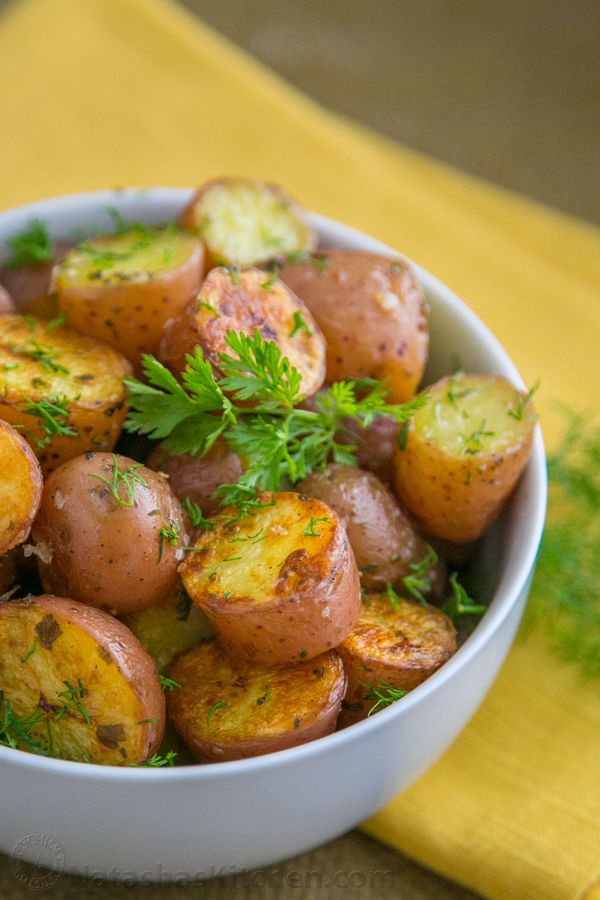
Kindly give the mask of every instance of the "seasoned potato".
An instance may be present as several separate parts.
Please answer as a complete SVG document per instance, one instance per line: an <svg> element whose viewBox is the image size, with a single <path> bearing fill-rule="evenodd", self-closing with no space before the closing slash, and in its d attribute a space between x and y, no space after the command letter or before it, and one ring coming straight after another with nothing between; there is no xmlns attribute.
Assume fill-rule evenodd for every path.
<svg viewBox="0 0 600 900"><path fill-rule="evenodd" d="M158 446L147 459L147 466L168 475L171 490L181 501L187 497L200 507L204 516L209 516L220 510L220 502L212 496L220 485L237 483L244 469L239 456L231 450L223 439L218 439L204 456L196 456L192 454L172 455Z"/></svg>
<svg viewBox="0 0 600 900"><path fill-rule="evenodd" d="M10 295L18 312L23 313L30 313L43 318L52 318L55 314L55 305L50 293L50 283L53 266L60 261L72 244L62 241L55 241L52 258L49 262L33 263L28 265L6 266L0 268L0 283Z"/></svg>
<svg viewBox="0 0 600 900"><path fill-rule="evenodd" d="M394 468L393 463L399 430L399 425L395 419L384 416L377 416L371 425L363 429L352 419L344 420L343 429L335 436L338 443L355 444L357 461L360 468L371 472L376 476L387 486L392 485Z"/></svg>
<svg viewBox="0 0 600 900"><path fill-rule="evenodd" d="M90 452L67 463L50 475L45 484L40 509L32 530L37 549L39 574L46 592L57 592L116 615L145 609L165 597L177 585L177 567L188 539L182 509L163 477L128 458L112 454Z"/></svg>
<svg viewBox="0 0 600 900"><path fill-rule="evenodd" d="M331 464L323 472L313 473L298 485L298 489L304 494L320 499L338 514L345 528L361 574L361 584L368 590L383 590L389 582L396 587L401 584L403 578L411 573L411 566L419 563L425 556L427 548L411 521L401 509L393 496L373 474L351 466ZM429 575L434 585L438 579L436 570L432 570Z"/></svg>
<svg viewBox="0 0 600 900"><path fill-rule="evenodd" d="M267 666L248 662L229 656L216 641L209 641L181 656L171 669L170 676L182 686L170 692L168 699L169 714L174 725L192 752L202 760L216 762L257 756L305 743L330 733L334 730L346 685L346 679L340 657L332 650L311 660L287 665Z"/></svg>
<svg viewBox="0 0 600 900"><path fill-rule="evenodd" d="M424 681L456 652L456 631L450 619L439 609L400 598L393 605L385 594L369 594L364 597L360 617L352 632L338 648L349 680L339 724L345 726L366 717L378 701L373 690L381 689L388 695L385 687L408 692Z"/></svg>
<svg viewBox="0 0 600 900"><path fill-rule="evenodd" d="M181 215L181 222L184 227L197 229L204 240L211 265L232 264L246 266L268 260L281 253L287 254L305 251L314 248L315 237L305 218L303 211L279 186L251 179L233 178L221 178L209 182L199 189Z"/></svg>
<svg viewBox="0 0 600 900"><path fill-rule="evenodd" d="M123 624L107 614L68 599L52 596L0 602L0 682L1 690L0 715L9 711L16 720L27 718L32 727L9 729L18 747L56 757L109 765L125 765L142 762L155 752L161 741L165 724L165 703L154 663L137 640Z"/></svg>
<svg viewBox="0 0 600 900"><path fill-rule="evenodd" d="M232 272L224 268L215 268L208 274L198 297L190 303L182 314L167 324L160 350L160 358L175 374L180 375L185 367L185 354L193 354L197 344L215 369L219 370L219 353L232 353L224 340L228 331L252 335L257 328L264 339L275 342L291 363L302 375L302 391L305 397L314 394L322 384L325 376L325 348L323 338L308 310L298 299L277 277L253 268Z"/></svg>
<svg viewBox="0 0 600 900"><path fill-rule="evenodd" d="M27 316L5 315L0 317L0 418L19 428L35 452L45 472L50 471L69 459L92 449L112 449L118 438L125 415L123 376L131 374L131 368L126 359L107 346L70 329Z"/></svg>
<svg viewBox="0 0 600 900"><path fill-rule="evenodd" d="M155 661L160 672L164 673L176 656L188 650L204 640L214 635L213 629L200 609L193 604L179 583L172 592L150 608L123 616L122 621L128 626Z"/></svg>
<svg viewBox="0 0 600 900"><path fill-rule="evenodd" d="M423 294L410 268L403 262L359 251L333 249L296 262L287 262L280 270L281 277L309 308L325 337L327 349L327 382L369 377L384 381L390 392L390 402L404 402L414 395L422 376L428 353L428 307Z"/></svg>
<svg viewBox="0 0 600 900"><path fill-rule="evenodd" d="M458 374L441 380L428 390L430 399L416 414L406 436L404 450L398 448L395 459L395 483L398 496L427 534L456 543L475 541L496 517L516 483L528 459L531 449L536 418L530 399L501 377Z"/></svg>
<svg viewBox="0 0 600 900"><path fill-rule="evenodd" d="M134 226L125 232L95 238L72 249L54 270L51 286L57 297L59 311L67 315L69 324L86 334L104 341L122 353L139 369L141 353L156 355L165 322L184 308L200 286L203 273L203 250L201 242L193 236L173 228L153 229L142 226Z"/></svg>
<svg viewBox="0 0 600 900"><path fill-rule="evenodd" d="M0 284L0 314L5 313L11 313L15 311L15 307L11 297L9 293Z"/></svg>
<svg viewBox="0 0 600 900"><path fill-rule="evenodd" d="M28 537L33 520L39 507L42 491L42 475L39 463L28 444L10 425L0 420L0 555L21 543Z"/></svg>
<svg viewBox="0 0 600 900"><path fill-rule="evenodd" d="M225 647L237 657L256 662L281 663L310 658L338 645L352 628L360 607L359 578L355 560L345 531L337 515L321 501L291 493L261 494L263 508L231 525L219 520L214 530L201 533L195 543L195 551L188 553L180 571L184 585L191 598L204 612L213 625Z"/></svg>

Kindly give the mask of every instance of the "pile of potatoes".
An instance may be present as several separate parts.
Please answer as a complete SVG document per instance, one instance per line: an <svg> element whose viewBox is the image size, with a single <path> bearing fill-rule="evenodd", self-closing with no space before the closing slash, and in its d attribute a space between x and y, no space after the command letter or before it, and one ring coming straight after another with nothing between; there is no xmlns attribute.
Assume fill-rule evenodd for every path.
<svg viewBox="0 0 600 900"><path fill-rule="evenodd" d="M243 179L219 179L205 184L173 223L152 228L135 224L72 246L60 244L49 262L0 270L0 743L70 760L116 765L160 764L165 748L176 746L200 762L218 762L263 754L311 741L378 711L382 691L397 697L419 685L457 650L456 627L438 606L448 595L446 562L462 557L499 513L527 462L536 419L529 398L500 377L456 373L427 388L428 399L405 428L382 416L365 430L349 420L338 439L357 446L358 467L333 463L278 492L260 493L252 516L219 506L215 490L240 478L246 463L220 438L206 454L168 454L158 443L121 434L127 411L126 376L140 374L142 354L154 354L179 378L197 347L217 373L229 330L273 340L302 376L302 394L308 405L322 387L338 380L378 379L386 385L390 404L411 400L419 388L428 354L428 305L408 263L360 251L321 249L302 209L279 186ZM425 597L406 588L419 571ZM193 528L192 506L211 522Z"/></svg>

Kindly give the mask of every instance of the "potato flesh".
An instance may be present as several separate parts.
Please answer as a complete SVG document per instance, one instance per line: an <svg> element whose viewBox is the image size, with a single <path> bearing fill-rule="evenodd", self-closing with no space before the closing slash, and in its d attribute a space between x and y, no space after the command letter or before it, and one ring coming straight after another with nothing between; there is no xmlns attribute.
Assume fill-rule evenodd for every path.
<svg viewBox="0 0 600 900"><path fill-rule="evenodd" d="M33 520L40 503L42 486L42 474L38 463L30 448L17 432L6 423L0 421L0 491L0 555L26 540Z"/></svg>
<svg viewBox="0 0 600 900"><path fill-rule="evenodd" d="M301 743L303 732L327 716L332 731L345 686L345 677L339 656L331 651L311 660L282 666L268 666L245 663L227 655L216 641L210 641L179 657L169 675L181 685L181 689L173 691L168 698L169 713L177 729L194 752L204 749L207 756L218 759L220 754L229 759L239 756L252 756L278 749L277 742L291 739L291 743Z"/></svg>
<svg viewBox="0 0 600 900"><path fill-rule="evenodd" d="M286 254L306 249L313 243L310 230L295 207L281 191L263 183L239 180L215 182L204 191L194 211L196 223L202 230L202 235L214 259L244 266L267 260L281 253Z"/></svg>
<svg viewBox="0 0 600 900"><path fill-rule="evenodd" d="M141 761L144 757L141 735L146 712L133 684L126 680L107 649L90 635L76 625L57 615L48 616L40 606L24 607L16 601L10 601L15 611L14 615L5 615L0 604L0 645L5 648L0 657L0 685L16 716L23 718L39 708L46 714L42 722L31 730L31 736L53 757L117 765ZM68 713L61 718L60 710L65 707L65 698L58 696L68 690L66 681L76 688L81 684L86 692L84 696L77 696L91 721L86 723L83 713L73 704L67 706ZM29 749L24 743L19 749Z"/></svg>

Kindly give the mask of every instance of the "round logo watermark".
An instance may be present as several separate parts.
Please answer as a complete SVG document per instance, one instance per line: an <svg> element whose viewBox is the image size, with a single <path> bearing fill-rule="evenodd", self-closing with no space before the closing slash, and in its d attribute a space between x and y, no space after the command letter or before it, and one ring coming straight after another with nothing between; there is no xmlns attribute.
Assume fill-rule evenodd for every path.
<svg viewBox="0 0 600 900"><path fill-rule="evenodd" d="M45 890L55 884L61 877L64 871L65 863L65 855L63 847L50 835L38 833L27 834L15 844L10 855L11 867L16 878L26 887L32 890Z"/></svg>

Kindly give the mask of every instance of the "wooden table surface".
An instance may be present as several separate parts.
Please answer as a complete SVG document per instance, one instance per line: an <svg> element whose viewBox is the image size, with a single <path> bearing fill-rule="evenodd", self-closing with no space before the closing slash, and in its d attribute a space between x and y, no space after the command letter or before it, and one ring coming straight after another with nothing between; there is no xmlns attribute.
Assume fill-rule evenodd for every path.
<svg viewBox="0 0 600 900"><path fill-rule="evenodd" d="M600 222L600 195L597 173L600 121L598 110L600 79L600 4L592 0L524 2L520 0L451 0L369 0L302 0L219 0L182 0L185 6L322 103L465 170L592 221ZM149 900L200 898L208 900L295 900L368 898L372 900L467 900L476 896L355 831L314 851L265 870L185 887L99 885L64 876L42 894L47 898L99 900L142 895ZM4 900L30 899L36 892L16 878L8 858L0 857L0 897Z"/></svg>

